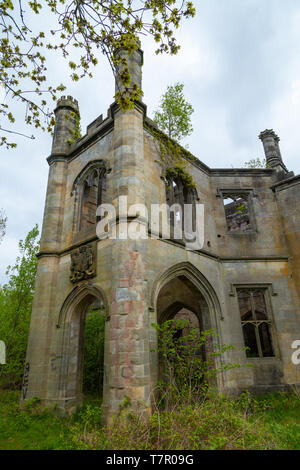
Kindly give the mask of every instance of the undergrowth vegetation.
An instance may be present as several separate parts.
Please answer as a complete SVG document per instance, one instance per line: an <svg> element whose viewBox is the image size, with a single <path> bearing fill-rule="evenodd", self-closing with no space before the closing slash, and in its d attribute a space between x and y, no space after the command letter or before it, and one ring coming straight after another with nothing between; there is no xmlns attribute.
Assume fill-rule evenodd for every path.
<svg viewBox="0 0 300 470"><path fill-rule="evenodd" d="M20 390L0 390L0 450L20 449L141 450L174 450L295 449L300 450L300 398L297 392L271 394L261 397L253 397L246 391L235 399L220 395L211 383L218 373L226 368L238 367L234 364L224 365L221 359L223 353L231 347L218 348L212 339L213 331L199 333L181 321L175 323L171 321L157 327L159 340L157 349L163 369L162 378L152 399L153 411L152 416L145 416L143 403L138 403L133 412L129 396L126 398L113 422L106 426L102 425L101 400L94 395L87 395L83 406L71 417L60 417L49 410L42 409L40 400L36 398L29 400L21 410L19 406ZM90 315L87 330L87 339L89 330L97 329L97 341L101 343L103 318L95 313ZM93 343L88 356L91 360L99 345ZM86 373L93 383L97 383L96 376ZM202 355L205 347L206 354Z"/></svg>
<svg viewBox="0 0 300 470"><path fill-rule="evenodd" d="M300 450L300 399L293 393L276 393L257 398L251 396L246 392L235 400L225 397L219 397L212 392L202 401L195 405L178 403L168 410L155 410L152 416L145 418L140 412L132 413L125 406L112 424L106 427L101 425L101 402L89 401L82 406L73 417L59 417L41 408L38 400L31 400L24 410L19 409L20 391L2 391L0 395L0 450L59 449L137 450L141 449L152 450L195 450L208 449L212 450L251 449L289 449Z"/></svg>
<svg viewBox="0 0 300 470"><path fill-rule="evenodd" d="M271 395L259 400L255 399L246 392L236 400L232 400L227 397L220 397L211 392L203 401L193 404L179 402L175 404L172 409L164 410L156 409L152 415L145 419L142 414L137 412L133 413L125 409L119 415L111 426L104 428L95 424L94 410L89 407L84 410L80 420L71 427L73 444L78 449L135 450L217 450L250 449L254 450L277 449L300 449L300 406L299 399L292 395ZM285 407L282 414L281 401Z"/></svg>
<svg viewBox="0 0 300 470"><path fill-rule="evenodd" d="M36 255L39 249L39 244L38 239L39 233L37 224L28 234L24 240L20 240L19 245L19 253L13 266L8 266L6 273L8 277L8 282L0 287L0 339L6 344L6 364L0 364L0 390L5 388L9 389L21 386L24 369L29 328L34 289L34 285L37 266L37 260Z"/></svg>

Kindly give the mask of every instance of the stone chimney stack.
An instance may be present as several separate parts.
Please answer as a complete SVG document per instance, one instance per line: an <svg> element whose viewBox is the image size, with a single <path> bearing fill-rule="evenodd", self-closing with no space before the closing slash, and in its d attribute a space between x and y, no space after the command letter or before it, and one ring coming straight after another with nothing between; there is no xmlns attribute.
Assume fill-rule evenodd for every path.
<svg viewBox="0 0 300 470"><path fill-rule="evenodd" d="M272 129L267 129L259 134L259 139L262 141L266 158L267 165L279 171L284 171L284 173L288 173L288 171L282 160L279 144L280 139L275 133Z"/></svg>
<svg viewBox="0 0 300 470"><path fill-rule="evenodd" d="M56 124L54 130L54 134L51 155L64 155L68 153L69 147L69 142L74 138L74 134L76 131L76 122L79 117L79 111L78 102L70 96L64 96L58 100L56 108L54 111L55 115Z"/></svg>
<svg viewBox="0 0 300 470"><path fill-rule="evenodd" d="M143 56L143 52L140 48L140 41L138 41L139 48L130 55L125 51L121 48L114 53L117 58L122 58L126 57L131 77L131 83L130 88L135 82L139 88L142 89L142 76ZM124 87L121 82L119 73L117 72L115 82L115 93L124 91ZM118 64L118 69L121 73L123 67L122 64Z"/></svg>

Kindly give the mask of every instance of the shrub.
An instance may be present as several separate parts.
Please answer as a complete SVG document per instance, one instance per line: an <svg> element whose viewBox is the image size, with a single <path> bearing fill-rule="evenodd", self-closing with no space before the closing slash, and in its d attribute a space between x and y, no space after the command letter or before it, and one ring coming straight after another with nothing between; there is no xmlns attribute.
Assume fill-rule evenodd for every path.
<svg viewBox="0 0 300 470"><path fill-rule="evenodd" d="M221 359L226 351L233 349L232 345L224 346L220 347L217 343L218 336L213 329L199 332L198 328L190 328L189 320L169 320L160 325L154 324L158 335L158 343L157 352L159 357L160 367L160 380L158 384L156 397L159 401L160 406L173 406L175 402L182 401L192 403L196 403L204 397L207 393L208 388L215 384L215 379L218 374L223 371L240 366L239 364L225 363Z"/></svg>
<svg viewBox="0 0 300 470"><path fill-rule="evenodd" d="M36 225L28 234L25 240L21 240L19 243L20 256L17 257L16 262L14 266L9 266L6 273L9 277L8 282L0 288L0 339L6 343L6 365L1 365L0 372L0 384L1 388L20 388L22 382L26 353L27 343L30 321L35 279L37 264L36 254L39 248L39 243L37 240L39 233L38 228Z"/></svg>
<svg viewBox="0 0 300 470"><path fill-rule="evenodd" d="M196 403L180 402L174 403L172 408L160 410L158 406L150 417L145 418L142 411L131 412L125 407L115 419L112 425L106 427L94 426L92 420L79 423L72 428L74 445L78 449L128 450L201 450L260 449L271 449L278 448L276 441L264 423L263 417L258 415L259 406L254 398L247 399L247 406L245 406L245 396L241 401L219 396L213 392L209 392L205 399Z"/></svg>
<svg viewBox="0 0 300 470"><path fill-rule="evenodd" d="M234 364L223 364L221 357L231 346L220 347L213 345L215 334L213 330L202 332L196 329L189 328L188 321L170 320L161 325L155 325L158 332L158 352L161 358L163 369L163 377L158 386L158 392L154 398L153 407L154 411L151 416L145 417L143 404L139 403L140 409L131 410L131 398L127 397L112 425L103 427L93 425L91 409L84 426L78 422L73 429L73 441L79 449L137 450L170 449L182 450L187 449L268 449L275 445L261 422L253 422L248 418L261 407L249 394L245 393L236 401L217 393L209 383L219 372L239 365Z"/></svg>

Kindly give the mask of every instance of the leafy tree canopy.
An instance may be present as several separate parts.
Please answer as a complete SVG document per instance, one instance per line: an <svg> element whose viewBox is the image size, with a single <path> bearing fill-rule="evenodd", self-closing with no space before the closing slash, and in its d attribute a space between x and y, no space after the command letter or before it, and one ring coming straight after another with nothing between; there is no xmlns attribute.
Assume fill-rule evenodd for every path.
<svg viewBox="0 0 300 470"><path fill-rule="evenodd" d="M0 339L5 342L7 355L6 361L6 365L2 365L0 371L0 383L5 383L9 386L15 385L19 385L23 372L25 360L28 335L37 265L37 260L36 255L38 251L39 247L38 237L39 233L37 225L28 233L25 239L19 242L19 248L20 254L16 259L15 266L8 266L6 274L10 277L5 285L0 286Z"/></svg>
<svg viewBox="0 0 300 470"><path fill-rule="evenodd" d="M115 51L122 48L130 54L139 47L138 38L143 35L152 36L157 45L156 53L167 53L176 54L179 48L174 33L183 18L189 18L195 16L195 9L192 1L179 0L46 0L0 0L0 83L4 88L5 100L0 105L0 114L6 126L1 126L0 145L15 147L15 143L8 141L6 133L18 133L15 126L15 117L7 104L9 99L18 99L25 107L25 119L26 123L51 132L55 123L54 118L48 107L48 99L57 100L57 94L65 89L64 84L47 84L48 78L46 51L60 51L68 63L71 73L71 77L75 82L86 75L92 76L91 68L98 63L99 49L107 57L114 72L119 73L124 90L115 96L124 109L129 109L142 93L136 84L132 83L126 60L116 55ZM49 30L41 31L37 16L45 12L49 18L49 24L54 23L56 27L49 26Z"/></svg>
<svg viewBox="0 0 300 470"><path fill-rule="evenodd" d="M183 92L184 84L182 83L176 83L175 85L167 87L167 91L163 95L161 100L160 109L155 112L154 121L161 130L167 133L169 137L179 142L185 137L191 134L193 130L191 122L191 115L194 111L192 105L185 100Z"/></svg>

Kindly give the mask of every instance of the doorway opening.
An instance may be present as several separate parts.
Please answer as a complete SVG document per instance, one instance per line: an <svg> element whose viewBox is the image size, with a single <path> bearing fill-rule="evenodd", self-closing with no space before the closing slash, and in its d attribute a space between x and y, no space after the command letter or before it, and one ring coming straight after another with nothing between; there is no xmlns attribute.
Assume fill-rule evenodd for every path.
<svg viewBox="0 0 300 470"><path fill-rule="evenodd" d="M74 289L65 302L61 312L59 321L62 326L62 344L60 376L59 380L60 396L64 403L63 407L71 412L85 402L92 402L100 406L105 392L105 330L107 326L107 303L101 289L90 284L82 284Z"/></svg>
<svg viewBox="0 0 300 470"><path fill-rule="evenodd" d="M178 386L183 387L184 380L189 380L191 385L195 384L197 371L201 367L205 368L206 354L206 344L202 344L201 332L205 330L211 329L208 306L202 294L189 278L181 274L167 282L161 289L158 295L157 302L157 317L159 326L160 336L164 334L165 327L171 331L171 337L169 334L169 343L170 354L161 352L164 347L158 337L159 350L158 359L158 381L166 382L171 380L175 381ZM199 373L197 380L200 385L202 379Z"/></svg>
<svg viewBox="0 0 300 470"><path fill-rule="evenodd" d="M105 328L105 310L101 301L98 298L88 309L85 320L84 344L83 357L82 389L84 402L93 402L97 403L102 401L103 392L104 370L104 350Z"/></svg>

